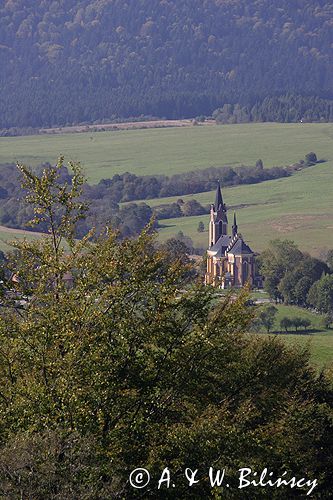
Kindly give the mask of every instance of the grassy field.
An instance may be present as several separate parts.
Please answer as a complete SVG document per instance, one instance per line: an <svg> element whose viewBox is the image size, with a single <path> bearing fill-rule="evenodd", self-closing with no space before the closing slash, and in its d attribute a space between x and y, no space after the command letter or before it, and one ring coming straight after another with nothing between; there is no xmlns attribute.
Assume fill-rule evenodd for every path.
<svg viewBox="0 0 333 500"><path fill-rule="evenodd" d="M322 158L333 158L332 144L333 132L333 124L280 124L265 123L261 124L248 124L157 129L113 131L92 133L64 134L4 138L0 138L0 163L20 161L32 165L47 161L54 162L61 153L69 160L81 161L91 182L96 182L102 178L109 178L114 174L129 171L139 175L158 174L173 174L213 166L248 164L254 164L260 157L266 166L286 165L303 158L306 153L313 150Z"/></svg>
<svg viewBox="0 0 333 500"><path fill-rule="evenodd" d="M277 238L294 240L302 249L318 256L323 256L328 249L333 248L333 198L332 194L333 180L333 161L328 161L302 171L289 178L285 178L253 185L240 186L223 189L224 200L229 207L229 219L231 219L233 208L237 211L239 230L253 249L258 252L263 249L271 239ZM169 219L161 221L164 227L160 231L161 238L166 239L174 235L181 230L192 238L196 246L207 247L208 232L198 233L197 229L199 221L203 221L207 230L209 217L208 215L175 219ZM203 204L214 202L215 192L194 195L197 200ZM164 202L176 201L179 197L160 200L152 200L146 201L152 206ZM193 196L182 196L183 201Z"/></svg>
<svg viewBox="0 0 333 500"><path fill-rule="evenodd" d="M239 228L255 251L261 251L271 238L289 238L314 255L322 256L329 248L333 248L333 124L272 124L268 123L141 130L20 137L14 138L0 138L0 163L18 160L35 165L43 161L54 161L59 154L64 153L67 159L80 160L92 182L127 170L140 174L164 173L169 174L215 165L232 164L253 164L261 157L266 166L283 165L296 161L312 150L327 161L298 173L291 177L254 185L240 186L224 189L225 201L231 210L237 209ZM207 247L207 232L197 233L197 227L200 219L207 225L208 215L204 216L165 220L160 233L161 240L171 237L181 230L192 238L196 246ZM214 201L214 192L194 195L196 199L205 205ZM146 201L151 205L174 201L177 197ZM184 195L184 199L193 197Z"/></svg>
<svg viewBox="0 0 333 500"><path fill-rule="evenodd" d="M278 311L274 328L275 332L282 340L291 345L309 346L311 354L311 361L319 368L328 367L331 363L333 367L333 330L326 330L322 322L323 321L322 316L303 309L293 306L277 305ZM312 323L312 327L308 334L289 334L281 333L279 323L282 317L294 318L295 316L309 319Z"/></svg>
<svg viewBox="0 0 333 500"><path fill-rule="evenodd" d="M7 251L12 249L11 245L10 244L11 241L20 240L24 238L31 239L36 238L37 235L38 234L30 231L16 230L12 229L4 228L0 225L0 250Z"/></svg>

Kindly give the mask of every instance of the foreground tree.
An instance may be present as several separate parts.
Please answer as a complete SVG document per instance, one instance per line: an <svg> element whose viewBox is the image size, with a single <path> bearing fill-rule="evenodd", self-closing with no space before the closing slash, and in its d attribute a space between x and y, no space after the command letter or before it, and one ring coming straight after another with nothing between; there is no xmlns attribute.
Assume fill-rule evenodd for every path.
<svg viewBox="0 0 333 500"><path fill-rule="evenodd" d="M147 497L156 498L158 480L164 467L170 467L179 499L221 497L221 489L211 487L205 479L209 466L227 469L231 493L223 491L223 498L234 498L239 466L245 465L259 471L268 466L278 474L285 471L291 476L318 478L317 491L328 492L332 479L330 465L332 458L332 381L323 374L318 378L309 365L307 351L291 351L274 338L261 339L243 334L253 319L253 309L246 306L248 292L242 291L236 298L228 296L217 305L210 289L197 284L184 288L184 277L188 276L189 264L172 259L156 246L149 226L137 240L119 241L112 231L92 243L89 235L79 242L74 239L74 223L83 216L85 206L78 200L83 179L77 165L70 184L58 183L59 166L46 170L40 178L21 166L30 201L34 203L36 224L41 217L51 233L38 241L15 243L16 251L9 257L8 266L16 275L15 283L8 280L0 321L0 416L0 494L6 498L84 498L95 499ZM130 472L139 466L150 470L152 481L143 492L132 488L128 480ZM186 467L199 470L201 481L190 489L183 473ZM267 498L267 491L249 487L250 498ZM284 498L289 490L270 491L271 498ZM175 498L173 489L160 490L161 498Z"/></svg>

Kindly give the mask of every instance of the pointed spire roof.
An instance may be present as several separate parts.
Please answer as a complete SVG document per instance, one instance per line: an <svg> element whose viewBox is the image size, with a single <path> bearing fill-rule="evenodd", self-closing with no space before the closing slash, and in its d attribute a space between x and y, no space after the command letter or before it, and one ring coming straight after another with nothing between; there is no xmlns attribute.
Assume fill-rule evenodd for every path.
<svg viewBox="0 0 333 500"><path fill-rule="evenodd" d="M236 218L236 214L234 211L234 216L232 230L232 235L233 237L237 235L238 231L238 228Z"/></svg>
<svg viewBox="0 0 333 500"><path fill-rule="evenodd" d="M218 179L218 183L216 193L215 206L215 210L218 210L221 205L222 209L224 205L223 202L222 194L221 189L220 182Z"/></svg>

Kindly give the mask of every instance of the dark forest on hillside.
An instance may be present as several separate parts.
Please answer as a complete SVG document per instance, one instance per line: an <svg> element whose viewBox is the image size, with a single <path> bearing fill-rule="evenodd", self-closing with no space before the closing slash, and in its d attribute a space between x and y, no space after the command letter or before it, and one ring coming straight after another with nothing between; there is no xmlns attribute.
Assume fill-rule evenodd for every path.
<svg viewBox="0 0 333 500"><path fill-rule="evenodd" d="M303 118L314 121L332 119L332 73L330 69L330 29L333 7L327 0L282 0L277 4L271 0L244 1L208 0L109 0L105 1L89 0L9 0L0 4L0 83L2 91L0 97L0 127L34 127L144 115L177 118L209 114L228 103L240 105L228 118L228 109L224 108L221 121L267 120L291 121ZM279 96L288 103L282 105Z"/></svg>

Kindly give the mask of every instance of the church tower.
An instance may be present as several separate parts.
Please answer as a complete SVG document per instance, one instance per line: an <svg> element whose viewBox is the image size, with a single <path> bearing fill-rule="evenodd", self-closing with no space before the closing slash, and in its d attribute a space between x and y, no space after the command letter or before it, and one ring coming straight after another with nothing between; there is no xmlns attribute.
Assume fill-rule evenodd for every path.
<svg viewBox="0 0 333 500"><path fill-rule="evenodd" d="M220 237L227 234L228 229L227 210L225 205L223 201L220 183L218 180L218 187L217 185L215 204L211 205L210 213L209 234L209 248L216 244Z"/></svg>

